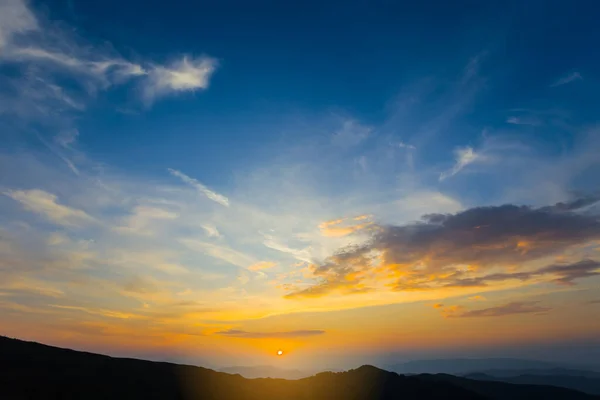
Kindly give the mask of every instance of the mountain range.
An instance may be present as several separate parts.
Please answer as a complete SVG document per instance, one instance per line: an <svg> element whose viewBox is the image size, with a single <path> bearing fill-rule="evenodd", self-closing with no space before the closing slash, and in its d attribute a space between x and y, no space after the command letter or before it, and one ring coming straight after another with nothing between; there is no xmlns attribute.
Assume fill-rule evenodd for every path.
<svg viewBox="0 0 600 400"><path fill-rule="evenodd" d="M600 397L570 389L550 386L510 383L461 377L445 374L423 374L408 376L387 371L371 366L364 366L344 372L323 372L310 377L294 380L265 378L259 379L247 379L238 374L230 374L193 366L113 357L58 348L4 337L0 337L0 398L12 400L29 399L189 399L228 400L313 399L317 400L408 399L508 399L512 400L525 399L600 399Z"/></svg>

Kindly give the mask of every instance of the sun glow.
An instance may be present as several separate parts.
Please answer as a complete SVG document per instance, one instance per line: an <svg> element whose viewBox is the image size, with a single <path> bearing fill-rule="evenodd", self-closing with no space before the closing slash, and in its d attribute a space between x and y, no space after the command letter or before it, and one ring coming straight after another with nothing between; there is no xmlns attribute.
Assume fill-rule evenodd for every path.
<svg viewBox="0 0 600 400"><path fill-rule="evenodd" d="M283 351L282 350L278 350L277 353L278 356L282 356L283 355Z"/></svg>

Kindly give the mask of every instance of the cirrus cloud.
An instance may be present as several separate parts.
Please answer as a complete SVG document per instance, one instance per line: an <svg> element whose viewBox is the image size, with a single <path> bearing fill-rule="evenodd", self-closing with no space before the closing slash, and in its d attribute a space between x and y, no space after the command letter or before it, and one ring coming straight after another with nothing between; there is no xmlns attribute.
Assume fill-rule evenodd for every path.
<svg viewBox="0 0 600 400"><path fill-rule="evenodd" d="M231 337L251 339L274 338L289 338L308 337L321 335L326 332L323 330L296 330L292 331L270 332L250 332L241 330L231 329L229 330L222 331L215 333L218 335Z"/></svg>

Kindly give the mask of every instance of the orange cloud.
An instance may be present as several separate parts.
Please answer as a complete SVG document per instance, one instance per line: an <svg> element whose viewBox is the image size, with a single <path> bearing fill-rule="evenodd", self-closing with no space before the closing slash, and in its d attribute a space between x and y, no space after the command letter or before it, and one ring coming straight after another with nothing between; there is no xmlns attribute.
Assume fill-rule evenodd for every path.
<svg viewBox="0 0 600 400"><path fill-rule="evenodd" d="M586 259L542 267L532 271L531 263L600 239L600 221L592 215L573 212L596 198L582 201L539 208L510 205L469 209L455 214L435 214L423 216L423 221L400 226L375 225L370 222L352 226L341 226L343 219L324 222L320 227L324 235L341 236L369 227L370 239L364 244L344 248L313 267L313 276L317 281L313 286L288 294L287 298L324 296L332 292L353 293L352 287L364 289L375 280L394 291L403 291L484 287L513 283L549 280L563 284L574 284L574 280L600 275L600 262ZM507 266L511 266L511 272L497 272Z"/></svg>
<svg viewBox="0 0 600 400"><path fill-rule="evenodd" d="M332 237L340 237L348 235L362 230L374 224L370 220L360 224L341 225L348 219L337 219L324 222L319 224L319 228L323 236ZM363 221L369 218L368 214L355 217L351 220L358 221Z"/></svg>
<svg viewBox="0 0 600 400"><path fill-rule="evenodd" d="M258 271L275 267L277 264L273 262L269 262L263 261L252 265L247 268L251 271Z"/></svg>

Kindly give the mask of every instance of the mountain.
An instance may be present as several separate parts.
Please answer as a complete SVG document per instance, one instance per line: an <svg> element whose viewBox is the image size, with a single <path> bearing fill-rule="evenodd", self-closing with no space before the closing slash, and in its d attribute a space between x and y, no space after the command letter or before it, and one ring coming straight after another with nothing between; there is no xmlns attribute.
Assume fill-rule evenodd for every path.
<svg viewBox="0 0 600 400"><path fill-rule="evenodd" d="M218 370L221 372L232 374L238 374L246 378L252 379L261 378L276 378L294 380L308 377L314 375L314 372L296 370L284 369L272 366L235 366L233 367L227 367Z"/></svg>
<svg viewBox="0 0 600 400"><path fill-rule="evenodd" d="M473 372L473 374L483 374L498 378L507 377L513 377L523 375L550 376L568 376L585 377L597 379L600 379L600 372L577 369L563 368L552 368L548 369L519 369L515 370L509 369L495 369ZM464 376L470 375L468 374Z"/></svg>
<svg viewBox="0 0 600 400"><path fill-rule="evenodd" d="M545 369L551 369L564 367L556 363L528 360L505 358L490 358L478 359L463 358L459 359L442 359L410 361L403 363L392 365L385 369L402 374L440 373L460 375L487 370L498 369L506 370Z"/></svg>
<svg viewBox="0 0 600 400"><path fill-rule="evenodd" d="M488 381L496 381L519 384L548 385L572 389L591 394L600 395L600 377L594 378L585 376L563 375L537 374L527 374L512 376L493 376L481 373L476 373L464 376L469 379Z"/></svg>
<svg viewBox="0 0 600 400"><path fill-rule="evenodd" d="M113 357L58 348L35 343L0 337L0 398L10 400L33 399L135 399L268 400L283 399L300 400L435 399L508 399L512 400L525 399L587 400L600 398L572 390L546 386L522 385L469 379L447 375L429 375L405 376L368 366L344 372L326 372L298 380L269 379L246 379L239 375L232 375L200 367Z"/></svg>

